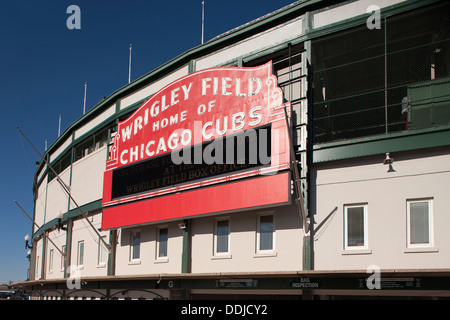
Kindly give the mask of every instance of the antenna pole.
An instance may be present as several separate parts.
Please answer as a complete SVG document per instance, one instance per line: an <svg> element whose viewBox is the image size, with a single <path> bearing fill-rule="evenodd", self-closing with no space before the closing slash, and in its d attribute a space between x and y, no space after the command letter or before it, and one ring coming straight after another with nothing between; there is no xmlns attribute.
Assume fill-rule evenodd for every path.
<svg viewBox="0 0 450 320"><path fill-rule="evenodd" d="M22 134L27 141L33 148L47 165L48 167L52 172L55 176L57 180L68 195L77 208L88 223L95 232L99 237L100 239L104 244L108 251L109 253L111 249L111 245L107 243L106 242L102 237L98 231L87 217L80 207L71 194L70 189L61 179L56 171L51 167L49 163L39 152L21 130L17 127L18 131Z"/></svg>
<svg viewBox="0 0 450 320"><path fill-rule="evenodd" d="M83 114L83 115L85 114L86 106L86 102L87 86L87 82L85 82L84 98Z"/></svg>
<svg viewBox="0 0 450 320"><path fill-rule="evenodd" d="M201 43L202 45L204 42L204 0L202 2L202 28Z"/></svg>
<svg viewBox="0 0 450 320"><path fill-rule="evenodd" d="M130 44L130 48L129 51L130 49L129 58L129 68L128 83L132 82L131 81L131 60L132 48L132 44Z"/></svg>
<svg viewBox="0 0 450 320"><path fill-rule="evenodd" d="M58 138L60 136L61 122L61 113L59 116L58 132Z"/></svg>

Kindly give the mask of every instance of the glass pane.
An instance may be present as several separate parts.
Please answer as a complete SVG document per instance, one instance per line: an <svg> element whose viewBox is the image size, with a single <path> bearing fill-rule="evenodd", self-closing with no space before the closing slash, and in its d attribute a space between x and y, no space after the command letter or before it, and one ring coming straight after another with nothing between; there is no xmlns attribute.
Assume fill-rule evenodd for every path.
<svg viewBox="0 0 450 320"><path fill-rule="evenodd" d="M140 257L140 232L133 232L132 237L132 259L139 259Z"/></svg>
<svg viewBox="0 0 450 320"><path fill-rule="evenodd" d="M105 263L106 261L107 254L107 250L105 246L105 245L102 240L99 240L99 264L101 263ZM106 237L101 237L104 239L106 239Z"/></svg>
<svg viewBox="0 0 450 320"><path fill-rule="evenodd" d="M347 246L364 246L364 207L353 207L351 208L347 208L347 224L348 231Z"/></svg>
<svg viewBox="0 0 450 320"><path fill-rule="evenodd" d="M95 135L95 148L96 150L106 145L107 141L107 130L105 130Z"/></svg>
<svg viewBox="0 0 450 320"><path fill-rule="evenodd" d="M76 146L75 157L75 161L76 161L86 156L93 151L94 147L94 141L93 137L91 137Z"/></svg>
<svg viewBox="0 0 450 320"><path fill-rule="evenodd" d="M61 257L61 262L60 269L62 270L64 267L65 258L62 254ZM66 245L62 246L62 252L66 253L66 246L64 246Z"/></svg>
<svg viewBox="0 0 450 320"><path fill-rule="evenodd" d="M78 265L83 265L84 248L84 242L79 242L78 253Z"/></svg>
<svg viewBox="0 0 450 320"><path fill-rule="evenodd" d="M166 228L162 229L160 229L159 236L159 246L158 257L165 257L167 256L168 238L168 229Z"/></svg>
<svg viewBox="0 0 450 320"><path fill-rule="evenodd" d="M415 203L410 203L410 244L424 244L429 243L429 221L428 206L428 202L419 202Z"/></svg>
<svg viewBox="0 0 450 320"><path fill-rule="evenodd" d="M217 252L228 252L228 242L229 228L227 219L222 221L218 221L217 224Z"/></svg>
<svg viewBox="0 0 450 320"><path fill-rule="evenodd" d="M49 259L49 271L51 272L53 269L53 250L50 250Z"/></svg>
<svg viewBox="0 0 450 320"><path fill-rule="evenodd" d="M70 166L71 162L71 158L72 154L70 150L61 160L61 166L60 168L61 172L65 170L66 168Z"/></svg>
<svg viewBox="0 0 450 320"><path fill-rule="evenodd" d="M260 219L260 250L272 250L273 248L273 234L274 230L273 225L273 216L261 216Z"/></svg>

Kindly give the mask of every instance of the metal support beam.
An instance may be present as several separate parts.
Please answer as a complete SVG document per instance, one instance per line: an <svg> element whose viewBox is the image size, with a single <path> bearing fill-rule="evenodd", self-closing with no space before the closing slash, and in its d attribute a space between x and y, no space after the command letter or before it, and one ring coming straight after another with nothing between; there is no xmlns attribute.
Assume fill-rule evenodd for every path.
<svg viewBox="0 0 450 320"><path fill-rule="evenodd" d="M189 273L191 272L190 263L191 246L190 227L190 221L186 220L185 219L182 225L184 226L182 228L180 223L180 228L182 229L183 235L182 259L182 263L181 270L182 273Z"/></svg>

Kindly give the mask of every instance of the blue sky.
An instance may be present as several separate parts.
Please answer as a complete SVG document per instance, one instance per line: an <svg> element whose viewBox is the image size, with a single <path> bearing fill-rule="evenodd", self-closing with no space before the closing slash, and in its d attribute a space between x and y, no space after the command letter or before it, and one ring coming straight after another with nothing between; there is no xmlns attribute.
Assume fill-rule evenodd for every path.
<svg viewBox="0 0 450 320"><path fill-rule="evenodd" d="M136 79L186 51L201 44L201 34L202 0L190 0L154 1L150 0L69 1L57 0L21 0L2 2L0 13L0 146L1 153L0 162L0 283L25 281L29 267L24 242L24 236L31 233L32 224L15 204L14 199L31 215L33 214L33 176L39 156L19 134L15 126L20 128L42 154L46 139L49 147L58 137L58 122L61 114L61 133L83 114L84 85L87 81L87 111L102 99L128 83L129 44L132 44L132 63L131 80ZM294 0L229 0L225 1L205 0L205 41L234 28L294 2ZM81 30L69 30L65 24L70 15L66 11L69 5L77 5L81 11Z"/></svg>

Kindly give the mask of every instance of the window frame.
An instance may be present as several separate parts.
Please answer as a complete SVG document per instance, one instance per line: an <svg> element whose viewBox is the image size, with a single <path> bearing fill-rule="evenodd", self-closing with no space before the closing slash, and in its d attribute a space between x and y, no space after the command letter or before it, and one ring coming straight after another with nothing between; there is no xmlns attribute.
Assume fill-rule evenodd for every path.
<svg viewBox="0 0 450 320"><path fill-rule="evenodd" d="M83 268L84 266L84 255L85 249L84 240L79 240L77 244L77 265L79 268ZM82 245L82 250L80 250L80 246ZM81 264L80 262L81 259ZM81 252L81 256L80 254Z"/></svg>
<svg viewBox="0 0 450 320"><path fill-rule="evenodd" d="M406 244L407 248L411 249L424 248L430 248L434 247L434 218L433 205L434 199L430 197L431 198L406 199L406 231L407 235ZM421 203L423 202L428 203L428 243L419 243L415 244L411 243L411 220L410 216L411 212L411 203Z"/></svg>
<svg viewBox="0 0 450 320"><path fill-rule="evenodd" d="M256 255L259 256L276 255L276 223L275 212L262 212L257 215L256 241ZM266 217L271 215L272 219L272 248L270 249L261 249L261 218Z"/></svg>
<svg viewBox="0 0 450 320"><path fill-rule="evenodd" d="M40 267L39 263L40 257L41 256L37 255L36 258L35 264L36 262L35 269L35 279L41 279Z"/></svg>
<svg viewBox="0 0 450 320"><path fill-rule="evenodd" d="M61 255L60 266L60 270L63 271L64 271L65 265L65 260L66 262L65 257L66 257L65 255ZM66 245L62 245L61 251L64 253L66 253L67 247Z"/></svg>
<svg viewBox="0 0 450 320"><path fill-rule="evenodd" d="M105 245L102 240L100 240L102 239L106 241L107 236L106 235L102 235L104 236L101 236L101 239L99 237L98 248L98 260L97 258L98 267L105 267L107 263L108 257L108 251ZM105 261L102 261L101 258L103 257ZM102 251L104 253L104 257L102 253Z"/></svg>
<svg viewBox="0 0 450 320"><path fill-rule="evenodd" d="M48 271L49 273L53 273L53 269L54 255L54 249L50 249L49 252L48 267Z"/></svg>
<svg viewBox="0 0 450 320"><path fill-rule="evenodd" d="M216 257L230 257L231 259L231 244L230 221L229 217L222 217L214 220L214 226L213 247L213 256ZM219 239L218 235L219 227L219 223L223 222L226 221L227 223L227 235L226 239L227 243L227 251L218 251Z"/></svg>
<svg viewBox="0 0 450 320"><path fill-rule="evenodd" d="M138 264L140 263L141 253L141 231L140 229L136 229L134 230L130 230L130 242L129 259L129 263L132 264ZM138 256L139 257L135 258L133 256L135 245L133 239L134 241L135 234L139 234L139 241L138 252Z"/></svg>
<svg viewBox="0 0 450 320"><path fill-rule="evenodd" d="M344 207L344 251L354 251L369 250L368 233L368 203L356 203L354 204L345 204ZM363 209L363 233L364 231L363 238L364 244L361 246L350 246L348 242L348 234L349 230L348 221L348 209L353 208L360 208L361 206Z"/></svg>
<svg viewBox="0 0 450 320"><path fill-rule="evenodd" d="M168 225L162 225L157 228L156 250L156 261L159 262L168 262L168 250L169 234L169 230ZM161 256L160 254L161 242L161 230L167 230L167 232L166 237L167 235L166 244L166 249L165 256Z"/></svg>

